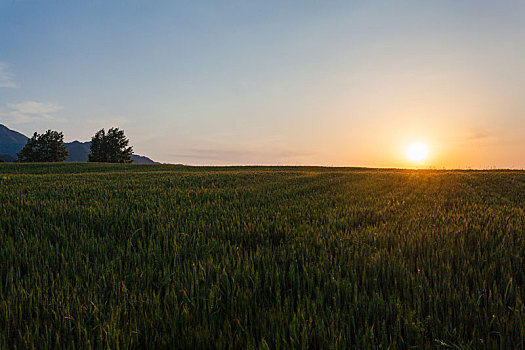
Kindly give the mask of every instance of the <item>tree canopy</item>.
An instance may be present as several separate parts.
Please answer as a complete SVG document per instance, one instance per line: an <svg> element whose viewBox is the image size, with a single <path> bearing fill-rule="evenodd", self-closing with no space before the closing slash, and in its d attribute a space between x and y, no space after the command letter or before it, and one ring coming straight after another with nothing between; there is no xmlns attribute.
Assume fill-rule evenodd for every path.
<svg viewBox="0 0 525 350"><path fill-rule="evenodd" d="M110 128L107 132L103 129L97 132L91 139L91 152L89 155L89 162L129 163L133 162L130 157L133 152L133 148L129 146L129 141L124 134L124 130L120 130L117 128Z"/></svg>
<svg viewBox="0 0 525 350"><path fill-rule="evenodd" d="M63 132L48 130L46 133L42 134L35 133L27 142L23 149L18 154L18 161L23 162L61 162L67 159L68 155L68 151L63 141Z"/></svg>

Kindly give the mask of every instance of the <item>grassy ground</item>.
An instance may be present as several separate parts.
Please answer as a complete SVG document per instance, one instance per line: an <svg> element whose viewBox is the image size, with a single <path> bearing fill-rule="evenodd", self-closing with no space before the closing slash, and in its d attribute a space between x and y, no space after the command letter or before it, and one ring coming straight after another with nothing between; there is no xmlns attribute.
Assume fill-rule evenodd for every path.
<svg viewBox="0 0 525 350"><path fill-rule="evenodd" d="M176 166L65 164L42 165L0 164L0 348L108 347L113 348L393 348L523 348L525 339L525 172L504 171L416 171L286 167L264 168L251 167L199 168Z"/></svg>

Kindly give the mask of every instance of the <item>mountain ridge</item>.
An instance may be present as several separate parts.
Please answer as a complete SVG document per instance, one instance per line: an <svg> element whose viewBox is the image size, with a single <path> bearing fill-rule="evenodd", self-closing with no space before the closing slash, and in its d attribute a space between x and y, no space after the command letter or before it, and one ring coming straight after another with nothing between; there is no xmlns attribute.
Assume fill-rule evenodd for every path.
<svg viewBox="0 0 525 350"><path fill-rule="evenodd" d="M25 145L27 143L28 137L17 131L11 129L0 123L0 156L4 161L9 162L17 158L17 154ZM91 143L90 141L84 142L76 140L75 141L64 143L69 153L69 155L65 162L87 162ZM132 154L131 159L134 164L160 164L145 156Z"/></svg>

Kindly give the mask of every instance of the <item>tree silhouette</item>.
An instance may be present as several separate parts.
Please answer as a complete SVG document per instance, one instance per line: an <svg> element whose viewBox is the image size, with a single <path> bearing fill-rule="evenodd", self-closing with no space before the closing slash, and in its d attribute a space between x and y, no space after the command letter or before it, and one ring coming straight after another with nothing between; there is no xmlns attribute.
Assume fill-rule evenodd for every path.
<svg viewBox="0 0 525 350"><path fill-rule="evenodd" d="M93 136L91 142L91 152L89 155L89 162L129 163L133 162L130 157L133 152L133 147L128 147L129 141L124 135L124 131L117 128L111 128L106 133L104 129L102 129Z"/></svg>
<svg viewBox="0 0 525 350"><path fill-rule="evenodd" d="M21 151L17 154L19 162L61 162L67 159L68 155L68 152L63 142L63 132L48 130L46 133L42 134L35 133L27 142Z"/></svg>

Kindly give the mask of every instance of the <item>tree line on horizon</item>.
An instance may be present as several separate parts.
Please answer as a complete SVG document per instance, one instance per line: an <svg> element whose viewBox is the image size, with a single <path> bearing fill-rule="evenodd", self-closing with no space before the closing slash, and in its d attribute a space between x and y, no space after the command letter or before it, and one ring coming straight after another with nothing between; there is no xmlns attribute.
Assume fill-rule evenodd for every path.
<svg viewBox="0 0 525 350"><path fill-rule="evenodd" d="M90 162L121 163L132 163L131 156L133 152L133 147L129 146L129 139L125 136L124 131L117 128L110 128L107 132L103 129L99 130L91 139L90 152L88 160ZM34 133L19 153L17 153L17 162L62 162L66 160L69 154L63 140L63 132L48 130L42 134Z"/></svg>

